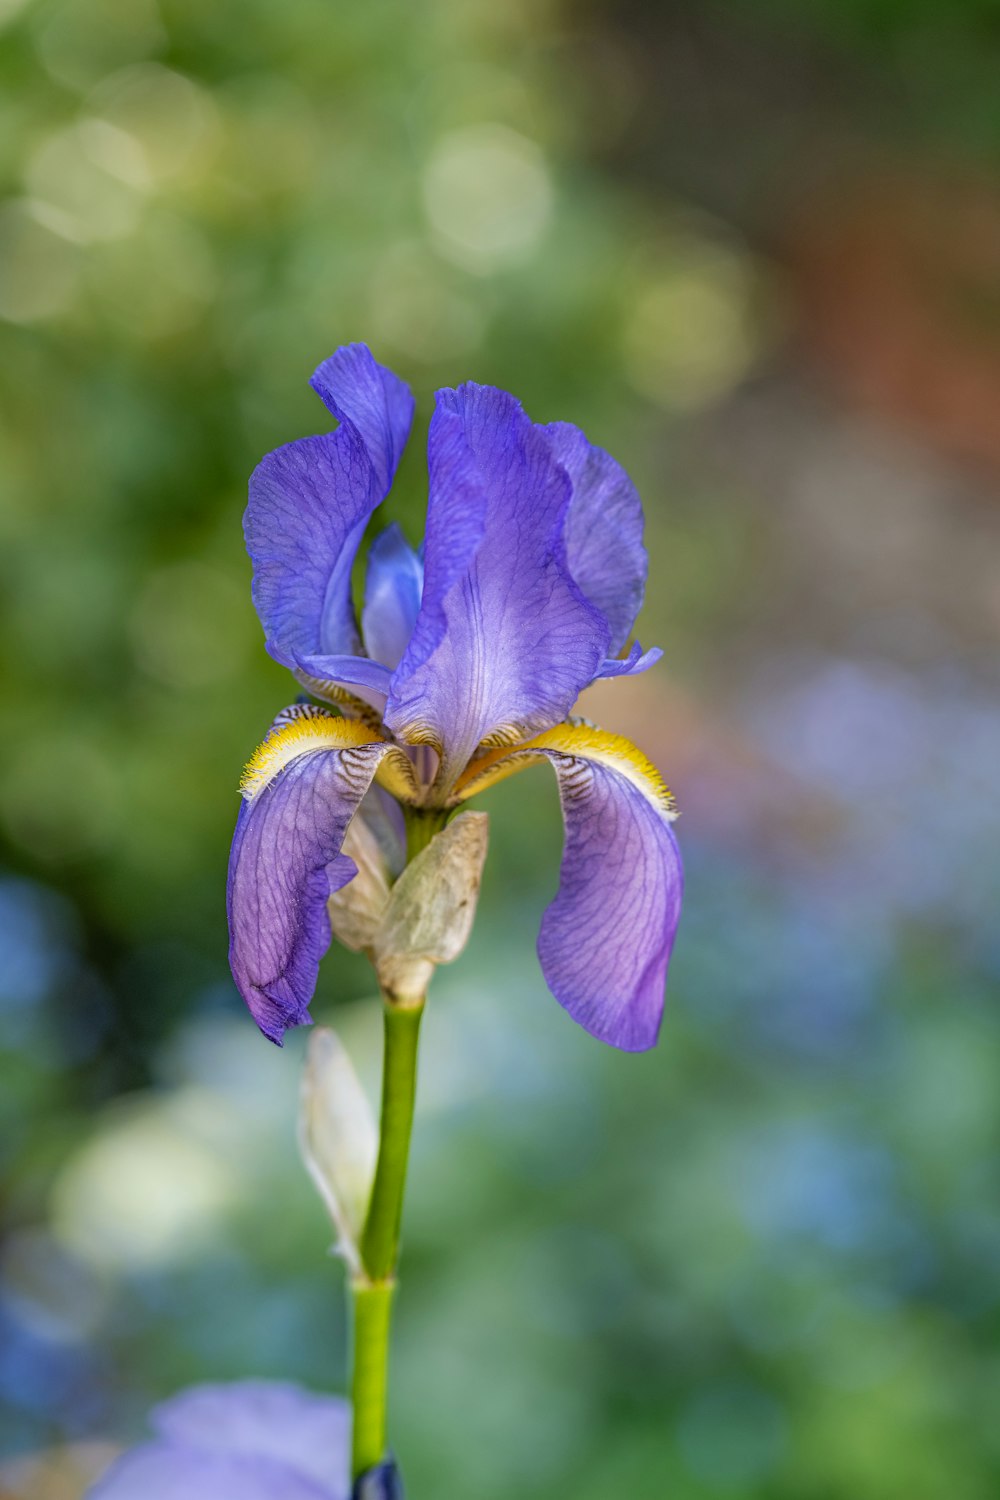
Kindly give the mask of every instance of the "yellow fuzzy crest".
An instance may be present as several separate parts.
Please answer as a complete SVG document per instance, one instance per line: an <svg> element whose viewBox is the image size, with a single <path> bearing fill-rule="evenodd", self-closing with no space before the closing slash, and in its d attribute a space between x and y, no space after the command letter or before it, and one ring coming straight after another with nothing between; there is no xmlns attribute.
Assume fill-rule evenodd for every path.
<svg viewBox="0 0 1000 1500"><path fill-rule="evenodd" d="M299 756L316 750L345 748L380 742L381 737L360 721L318 713L296 718L270 734L257 748L244 769L240 783L240 792L245 799L252 800L282 769Z"/></svg>
<svg viewBox="0 0 1000 1500"><path fill-rule="evenodd" d="M386 746L375 775L379 783L400 801L411 802L416 799L417 789L412 765L402 749L385 741L383 736L362 721L337 716L308 705L287 722L274 729L258 747L244 769L240 783L240 794L250 802L292 761L302 755L325 749L347 749L376 744Z"/></svg>
<svg viewBox="0 0 1000 1500"><path fill-rule="evenodd" d="M677 816L676 802L658 770L634 744L624 737L581 722L565 722L513 748L492 750L471 763L457 783L455 800L463 801L515 773L539 758L555 755L572 757L605 765L630 781L663 816L671 820Z"/></svg>

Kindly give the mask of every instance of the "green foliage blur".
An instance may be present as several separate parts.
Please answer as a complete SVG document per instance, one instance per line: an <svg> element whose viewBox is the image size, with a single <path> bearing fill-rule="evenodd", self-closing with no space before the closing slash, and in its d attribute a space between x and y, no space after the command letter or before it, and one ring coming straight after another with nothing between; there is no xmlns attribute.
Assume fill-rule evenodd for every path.
<svg viewBox="0 0 1000 1500"><path fill-rule="evenodd" d="M641 1058L612 1053L576 1030L543 988L533 938L558 874L559 808L543 767L491 792L492 847L473 943L435 982L427 1021L394 1356L392 1430L413 1500L607 1500L990 1500L1000 1484L997 925L996 690L997 399L996 24L989 4L593 4L283 0L0 0L0 1214L0 1498L75 1500L120 1443L138 1438L150 1403L189 1382L260 1374L342 1389L346 1359L341 1277L321 1208L295 1155L294 1120L303 1037L277 1051L256 1033L228 977L223 890L240 767L296 687L264 653L240 531L247 476L264 451L326 423L307 376L337 344L362 338L414 386L419 419L395 489L377 520L423 533L423 441L435 388L472 378L514 390L537 420L572 419L628 466L645 498L652 572L640 638L666 650L653 674L596 689L583 710L639 742L678 791L689 888L660 1048ZM365 961L335 948L324 963L315 1015L337 1027L375 1095L379 1018ZM904 213L844 212L874 180L874 201L921 205L919 252L908 259ZM974 192L936 216L944 179Z"/></svg>

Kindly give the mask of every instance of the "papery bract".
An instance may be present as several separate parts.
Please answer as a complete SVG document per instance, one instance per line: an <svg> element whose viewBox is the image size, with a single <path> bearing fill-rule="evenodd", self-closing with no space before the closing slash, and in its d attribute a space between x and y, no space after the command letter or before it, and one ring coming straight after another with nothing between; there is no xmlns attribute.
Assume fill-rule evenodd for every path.
<svg viewBox="0 0 1000 1500"><path fill-rule="evenodd" d="M416 1000L424 995L435 966L455 961L465 947L472 928L487 849L488 823L487 814L469 811L458 814L405 869L393 889L375 940L372 957L383 990L394 1000Z"/></svg>

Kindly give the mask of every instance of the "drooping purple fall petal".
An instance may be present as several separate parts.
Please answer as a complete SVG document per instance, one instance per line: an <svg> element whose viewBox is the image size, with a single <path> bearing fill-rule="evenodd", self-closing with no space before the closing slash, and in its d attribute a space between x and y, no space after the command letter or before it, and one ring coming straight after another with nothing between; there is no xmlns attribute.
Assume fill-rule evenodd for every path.
<svg viewBox="0 0 1000 1500"><path fill-rule="evenodd" d="M558 1001L584 1029L605 1042L628 1051L646 1050L656 1043L663 1010L666 973L679 919L683 885L681 860L674 833L662 813L628 777L602 763L548 751L558 782L565 827L565 840L558 894L544 914L538 941L539 958L547 984Z"/></svg>
<svg viewBox="0 0 1000 1500"><path fill-rule="evenodd" d="M251 477L244 526L248 551L254 566L253 599L265 630L269 652L294 671L303 657L355 655L361 648L350 590L352 564L368 519L389 490L412 422L413 401L407 386L389 370L378 364L364 344L341 347L317 369L310 383L339 422L335 432L295 441L265 456Z"/></svg>
<svg viewBox="0 0 1000 1500"><path fill-rule="evenodd" d="M655 767L626 739L582 723L565 723L506 753L497 751L470 768L457 787L461 800L475 795L539 757L548 760L556 774L565 827L565 839L558 893L544 914L537 946L547 985L572 1018L594 1036L623 1050L642 1051L655 1044L662 1014L666 973L679 919L683 885L682 859L670 824L675 814L672 798Z"/></svg>
<svg viewBox="0 0 1000 1500"><path fill-rule="evenodd" d="M264 1034L279 1045L287 1028L311 1021L308 1008L315 986L319 962L332 940L327 899L356 874L356 865L340 852L346 829L385 756L402 753L384 742L358 743L365 733L349 720L315 717L293 723L268 738L248 767L256 779L239 811L230 858L227 900L230 932L230 963L238 988Z"/></svg>
<svg viewBox="0 0 1000 1500"><path fill-rule="evenodd" d="M394 734L411 742L423 740L442 748L449 772L457 773L482 741L514 742L561 720L604 659L609 638L608 623L571 576L566 560L564 530L571 493L565 470L554 460L550 438L530 421L514 398L495 388L472 384L439 392L429 440L430 487L423 600L410 643L392 681L385 722Z"/></svg>

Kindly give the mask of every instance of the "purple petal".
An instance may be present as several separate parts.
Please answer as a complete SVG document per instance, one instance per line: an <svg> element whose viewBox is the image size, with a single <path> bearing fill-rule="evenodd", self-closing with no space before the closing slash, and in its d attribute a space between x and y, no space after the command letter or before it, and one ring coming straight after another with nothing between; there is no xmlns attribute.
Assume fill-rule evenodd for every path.
<svg viewBox="0 0 1000 1500"><path fill-rule="evenodd" d="M160 1437L175 1445L223 1452L233 1455L256 1455L279 1461L314 1481L324 1493L340 1495L349 1489L350 1407L346 1401L309 1392L292 1384L264 1381L248 1381L190 1388L154 1409L150 1421Z"/></svg>
<svg viewBox="0 0 1000 1500"><path fill-rule="evenodd" d="M626 658L610 658L605 660L597 674L597 678L607 678L638 675L646 671L662 658L663 653L660 648L654 647L644 652L638 642L634 642Z"/></svg>
<svg viewBox="0 0 1000 1500"><path fill-rule="evenodd" d="M369 551L367 567L365 600L362 618L362 633L369 656L393 669L399 664L409 642L420 606L423 584L423 563L407 542L399 526L394 523L376 538Z"/></svg>
<svg viewBox="0 0 1000 1500"><path fill-rule="evenodd" d="M348 1488L320 1484L278 1460L259 1456L226 1454L156 1442L121 1456L87 1494L87 1500L346 1500Z"/></svg>
<svg viewBox="0 0 1000 1500"><path fill-rule="evenodd" d="M443 746L449 780L459 771L480 742L522 739L564 717L605 656L609 630L602 614L586 598L567 570L563 533L571 490L564 470L554 459L550 437L531 423L513 397L497 389L472 384L439 392L429 440L430 489L423 600L409 647L393 677L385 722L399 738Z"/></svg>
<svg viewBox="0 0 1000 1500"><path fill-rule="evenodd" d="M266 455L251 477L244 524L247 547L253 563L253 599L266 633L268 650L277 660L294 669L297 655L355 655L361 647L351 599L351 569L367 520L389 490L410 427L414 405L407 385L375 361L367 347L358 343L341 348L314 373L311 383L340 424L335 433L301 439Z"/></svg>
<svg viewBox="0 0 1000 1500"><path fill-rule="evenodd" d="M400 803L379 785L373 784L364 798L357 815L365 822L380 850L393 880L399 877L406 863L406 826L405 817Z"/></svg>
<svg viewBox="0 0 1000 1500"><path fill-rule="evenodd" d="M408 438L414 410L413 398L405 382L376 361L366 345L357 343L340 347L317 368L309 383L341 425L350 425L360 440L374 469L378 486L385 493L390 488Z"/></svg>
<svg viewBox="0 0 1000 1500"><path fill-rule="evenodd" d="M572 498L566 526L566 554L570 572L584 593L605 614L610 630L609 655L616 656L626 642L642 604L647 573L647 556L643 541L643 514L639 494L625 470L605 451L589 443L582 431L569 423L554 423L543 429L549 436L557 461L565 467L572 484Z"/></svg>
<svg viewBox="0 0 1000 1500"><path fill-rule="evenodd" d="M557 776L565 826L565 841L558 894L543 916L537 950L547 984L558 1001L583 1028L599 1039L628 1051L646 1050L655 1044L663 1011L666 972L679 919L683 884L681 860L674 834L663 812L630 778L604 763L547 751Z"/></svg>
<svg viewBox="0 0 1000 1500"><path fill-rule="evenodd" d="M315 987L319 962L332 940L326 900L357 873L352 861L339 853L347 827L390 745L379 742L326 746L303 739L304 730L294 724L268 738L256 757L275 771L241 807L231 850L227 898L230 933L230 962L237 986L264 1034L279 1045L287 1027L310 1022L308 1006ZM357 728L347 720L328 719L315 733L345 735ZM281 754L289 742L297 752L292 760Z"/></svg>
<svg viewBox="0 0 1000 1500"><path fill-rule="evenodd" d="M391 674L387 666L366 657L356 656L299 655L294 661L296 676L310 692L337 703L343 696L339 690L345 688L349 698L354 697L375 708L380 718L384 707L390 684Z"/></svg>

